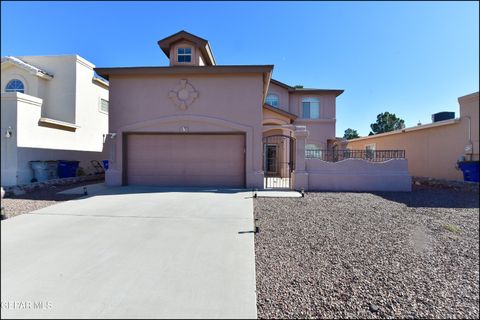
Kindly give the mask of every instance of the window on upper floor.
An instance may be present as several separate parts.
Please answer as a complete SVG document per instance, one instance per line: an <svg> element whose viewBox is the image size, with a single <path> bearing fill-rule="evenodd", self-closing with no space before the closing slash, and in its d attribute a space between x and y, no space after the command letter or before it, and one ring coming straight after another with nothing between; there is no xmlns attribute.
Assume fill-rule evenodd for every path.
<svg viewBox="0 0 480 320"><path fill-rule="evenodd" d="M177 48L177 62L191 62L192 60L192 49L189 47L179 47L181 48Z"/></svg>
<svg viewBox="0 0 480 320"><path fill-rule="evenodd" d="M278 107L279 105L279 97L275 94L268 94L266 98L265 103L275 107Z"/></svg>
<svg viewBox="0 0 480 320"><path fill-rule="evenodd" d="M320 117L320 99L318 98L303 98L302 101L302 118L309 119L319 119Z"/></svg>
<svg viewBox="0 0 480 320"><path fill-rule="evenodd" d="M5 88L5 92L17 92L24 93L25 89L23 82L17 79L11 79L13 80L9 81Z"/></svg>
<svg viewBox="0 0 480 320"><path fill-rule="evenodd" d="M104 99L100 99L100 101L99 110L104 113L108 113L109 109L109 101Z"/></svg>

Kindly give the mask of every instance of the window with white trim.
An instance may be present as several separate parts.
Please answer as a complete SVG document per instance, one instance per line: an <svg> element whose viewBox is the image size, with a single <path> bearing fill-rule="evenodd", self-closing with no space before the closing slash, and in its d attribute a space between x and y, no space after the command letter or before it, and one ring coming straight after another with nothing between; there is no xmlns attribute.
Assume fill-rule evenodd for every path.
<svg viewBox="0 0 480 320"><path fill-rule="evenodd" d="M109 101L104 99L100 99L100 101L99 110L104 113L108 113L109 109Z"/></svg>
<svg viewBox="0 0 480 320"><path fill-rule="evenodd" d="M302 118L309 119L319 119L320 117L320 99L318 98L303 98L302 101Z"/></svg>
<svg viewBox="0 0 480 320"><path fill-rule="evenodd" d="M192 49L189 47L179 47L181 48L177 48L177 62L191 62L192 60Z"/></svg>
<svg viewBox="0 0 480 320"><path fill-rule="evenodd" d="M278 95L274 94L268 94L266 98L265 103L275 107L278 107L279 105L279 99Z"/></svg>
<svg viewBox="0 0 480 320"><path fill-rule="evenodd" d="M5 92L17 92L24 93L25 89L24 85L22 81L17 79L11 79L7 84L5 88Z"/></svg>

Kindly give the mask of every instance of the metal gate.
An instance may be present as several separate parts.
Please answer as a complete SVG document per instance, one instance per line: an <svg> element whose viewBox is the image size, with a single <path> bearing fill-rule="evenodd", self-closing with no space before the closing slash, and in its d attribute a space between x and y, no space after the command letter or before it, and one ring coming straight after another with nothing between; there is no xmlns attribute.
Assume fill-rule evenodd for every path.
<svg viewBox="0 0 480 320"><path fill-rule="evenodd" d="M263 160L264 182L264 188L273 188L288 189L292 188L291 178L291 174L294 169L295 161L295 139L289 136L283 135L274 135L263 138Z"/></svg>

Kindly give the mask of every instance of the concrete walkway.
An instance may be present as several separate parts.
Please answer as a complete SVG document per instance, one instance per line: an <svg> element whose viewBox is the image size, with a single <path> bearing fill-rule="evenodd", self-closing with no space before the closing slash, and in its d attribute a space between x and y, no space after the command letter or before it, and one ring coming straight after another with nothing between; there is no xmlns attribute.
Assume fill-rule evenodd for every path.
<svg viewBox="0 0 480 320"><path fill-rule="evenodd" d="M84 187L83 186L65 190L58 194L73 195L84 195L85 190L89 195L110 194L110 188L108 187L103 183L91 184ZM298 198L303 197L299 191L283 189L263 189L257 191L257 196L261 198L265 197L280 198ZM176 189L164 189L171 191ZM181 188L180 190L185 190L185 188ZM252 196L254 191L252 189Z"/></svg>
<svg viewBox="0 0 480 320"><path fill-rule="evenodd" d="M2 318L247 318L256 318L255 275L252 192L240 190L208 191L138 187L102 188L96 195L55 205L1 222L1 284Z"/></svg>

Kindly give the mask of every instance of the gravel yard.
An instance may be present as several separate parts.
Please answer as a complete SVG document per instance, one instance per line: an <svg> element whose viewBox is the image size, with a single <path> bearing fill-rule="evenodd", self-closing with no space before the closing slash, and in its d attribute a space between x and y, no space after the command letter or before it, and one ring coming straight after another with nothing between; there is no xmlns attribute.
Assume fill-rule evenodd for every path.
<svg viewBox="0 0 480 320"><path fill-rule="evenodd" d="M81 197L81 195L61 195L56 193L65 190L81 186L98 183L99 181L93 180L95 181L81 182L69 185L51 186L35 190L22 195L14 195L6 197L2 200L2 207L4 207L6 217L9 218L21 214L26 213L64 201L70 200Z"/></svg>
<svg viewBox="0 0 480 320"><path fill-rule="evenodd" d="M410 193L307 193L305 198L260 198L255 201L255 213L260 231L255 237L258 318L479 318L479 206L478 193L438 189L418 189Z"/></svg>

